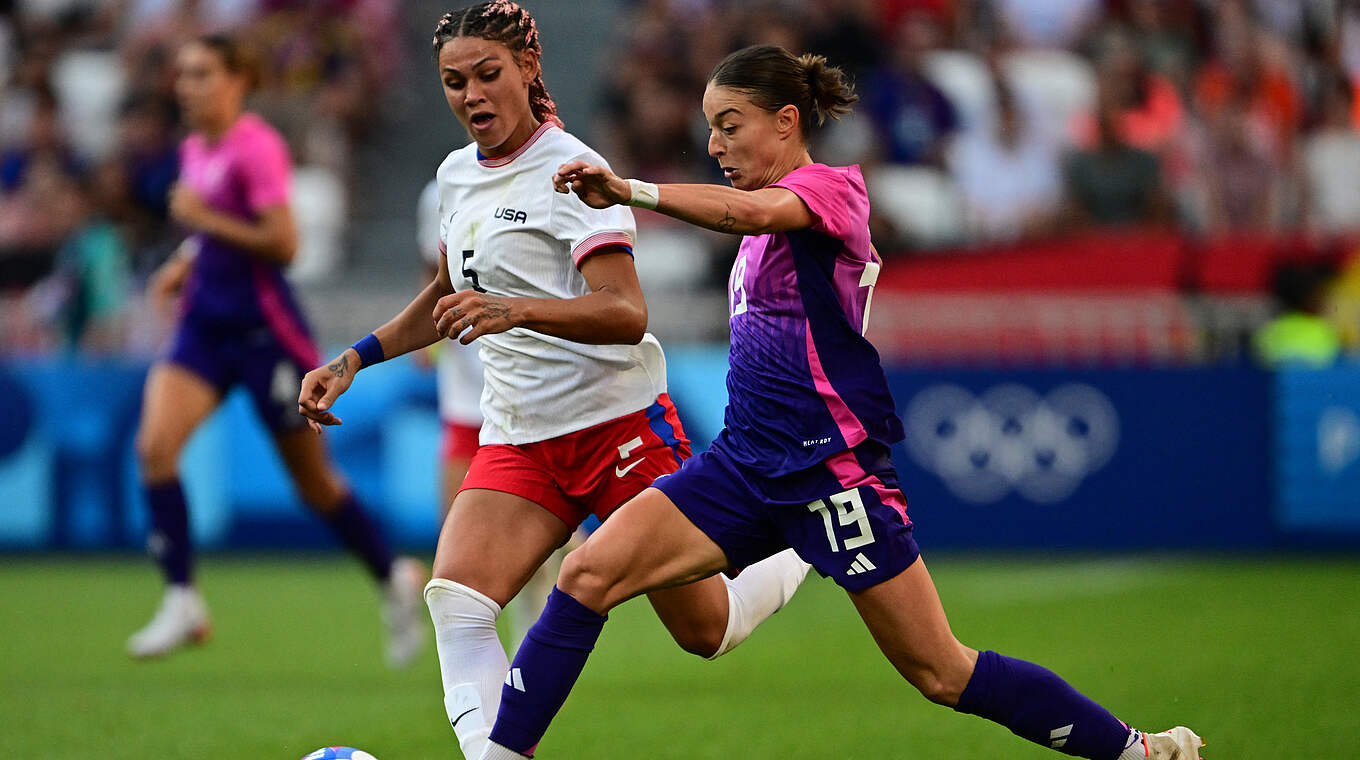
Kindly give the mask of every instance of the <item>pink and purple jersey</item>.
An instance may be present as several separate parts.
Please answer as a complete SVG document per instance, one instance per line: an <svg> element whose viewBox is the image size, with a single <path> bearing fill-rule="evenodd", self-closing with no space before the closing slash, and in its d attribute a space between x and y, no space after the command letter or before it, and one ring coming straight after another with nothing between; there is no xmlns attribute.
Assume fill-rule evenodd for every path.
<svg viewBox="0 0 1360 760"><path fill-rule="evenodd" d="M877 352L865 337L873 285L882 266L871 244L868 226L869 202L859 166L839 167L811 164L792 171L774 185L795 192L817 219L811 228L744 238L729 281L731 341L725 428L714 444L739 462L771 477L802 470L868 440L888 446L905 437Z"/></svg>
<svg viewBox="0 0 1360 760"><path fill-rule="evenodd" d="M242 332L255 327L267 327L284 349L306 367L316 364L315 348L281 266L201 232L192 236L198 252L184 293L183 318L207 329ZM255 221L264 210L289 203L291 164L286 144L276 130L255 114L245 113L213 144L197 133L185 139L180 148L181 170L180 181L202 197L210 208L245 221Z"/></svg>

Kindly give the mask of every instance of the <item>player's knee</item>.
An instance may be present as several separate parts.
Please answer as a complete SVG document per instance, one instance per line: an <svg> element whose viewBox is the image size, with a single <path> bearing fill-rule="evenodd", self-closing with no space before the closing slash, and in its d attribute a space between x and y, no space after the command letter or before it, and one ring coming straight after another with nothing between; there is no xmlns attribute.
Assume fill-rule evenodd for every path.
<svg viewBox="0 0 1360 760"><path fill-rule="evenodd" d="M301 499L314 511L324 514L330 513L339 508L348 495L348 491L343 481L327 472L325 476L310 478L300 478L295 480Z"/></svg>
<svg viewBox="0 0 1360 760"><path fill-rule="evenodd" d="M944 674L936 671L923 671L912 675L909 679L914 687L927 699L933 703L951 707L957 704L965 684L958 684Z"/></svg>
<svg viewBox="0 0 1360 760"><path fill-rule="evenodd" d="M622 600L615 600L618 577L609 567L589 546L585 545L569 553L563 561L557 584L558 588L571 596L584 605L598 611L605 610Z"/></svg>
<svg viewBox="0 0 1360 760"><path fill-rule="evenodd" d="M172 477L176 474L179 446L167 437L146 431L139 431L135 441L135 448L143 479L149 482L158 482Z"/></svg>

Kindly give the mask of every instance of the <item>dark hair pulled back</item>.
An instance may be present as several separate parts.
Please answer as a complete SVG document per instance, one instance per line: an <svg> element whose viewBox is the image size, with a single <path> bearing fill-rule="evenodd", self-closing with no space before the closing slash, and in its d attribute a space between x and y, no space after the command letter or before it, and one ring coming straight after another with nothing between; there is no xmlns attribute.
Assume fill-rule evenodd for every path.
<svg viewBox="0 0 1360 760"><path fill-rule="evenodd" d="M257 59L251 50L235 38L229 35L218 33L200 35L194 42L205 47L216 55L230 74L244 78L248 89L254 89L259 81L259 71Z"/></svg>
<svg viewBox="0 0 1360 760"><path fill-rule="evenodd" d="M772 113L787 105L798 107L802 135L805 139L810 135L813 115L819 127L829 116L834 119L850 112L851 105L859 99L842 70L829 64L824 56L812 54L796 56L783 47L774 45L760 45L743 48L730 54L714 68L709 80L712 84L730 88L747 94L757 106Z"/></svg>
<svg viewBox="0 0 1360 760"><path fill-rule="evenodd" d="M536 23L528 11L510 0L496 0L475 5L445 14L438 22L432 41L436 57L445 43L459 37L474 37L501 43L507 46L516 58L527 51L541 60L542 49ZM529 85L529 97L532 115L541 122L550 121L562 127L554 100L548 93L544 84L540 66L539 73Z"/></svg>

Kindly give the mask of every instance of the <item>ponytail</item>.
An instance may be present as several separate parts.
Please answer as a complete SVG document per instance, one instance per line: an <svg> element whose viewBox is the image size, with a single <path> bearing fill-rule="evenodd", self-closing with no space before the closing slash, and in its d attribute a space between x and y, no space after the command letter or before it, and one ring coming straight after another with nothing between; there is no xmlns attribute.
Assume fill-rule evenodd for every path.
<svg viewBox="0 0 1360 760"><path fill-rule="evenodd" d="M852 104L858 100L852 85L848 83L842 70L838 67L830 66L824 56L812 54L805 54L798 57L798 63L805 69L809 92L809 99L819 127L828 116L837 120L843 115L850 113Z"/></svg>
<svg viewBox="0 0 1360 760"><path fill-rule="evenodd" d="M850 106L859 99L841 69L830 65L824 56L809 54L796 57L783 47L771 45L750 46L732 53L716 66L709 80L712 84L731 88L746 93L757 106L772 113L787 105L794 105L799 111L801 133L805 139L810 135L815 116L817 126L823 124L827 116L836 119L850 112Z"/></svg>

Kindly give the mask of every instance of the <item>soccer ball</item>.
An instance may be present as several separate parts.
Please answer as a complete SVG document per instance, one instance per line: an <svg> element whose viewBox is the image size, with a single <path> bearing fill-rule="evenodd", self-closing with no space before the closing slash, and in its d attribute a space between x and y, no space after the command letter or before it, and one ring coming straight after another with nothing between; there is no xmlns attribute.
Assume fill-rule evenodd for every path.
<svg viewBox="0 0 1360 760"><path fill-rule="evenodd" d="M305 756L300 760L377 760L374 756L364 751L350 747L336 746L319 749Z"/></svg>

